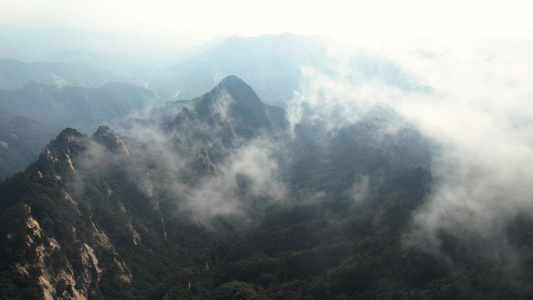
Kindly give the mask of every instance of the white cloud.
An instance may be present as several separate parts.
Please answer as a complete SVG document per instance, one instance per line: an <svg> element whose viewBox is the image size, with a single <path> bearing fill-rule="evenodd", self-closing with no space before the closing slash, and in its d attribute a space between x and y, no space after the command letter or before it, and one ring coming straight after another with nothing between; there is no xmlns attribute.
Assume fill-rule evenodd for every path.
<svg viewBox="0 0 533 300"><path fill-rule="evenodd" d="M293 122L301 120L302 103L319 110L313 117L328 122L334 126L356 121L361 112L373 105L387 104L427 136L441 144L441 152L431 166L435 184L426 204L415 213L411 231L405 239L428 250L439 251L442 241L439 235L444 228L467 246L483 248L485 257L495 258L510 252L506 242L505 231L510 221L520 213L533 216L533 184L533 78L529 74L533 66L532 45L529 40L511 39L487 39L461 43L436 42L419 44L402 43L383 48L378 42L364 50L376 57L391 61L418 85L432 88L419 90L387 84L382 74L371 80L354 81L350 77L352 70L345 65L353 51L331 51L338 56L338 73L306 72L307 77L303 90L295 98L290 110Z"/></svg>
<svg viewBox="0 0 533 300"><path fill-rule="evenodd" d="M186 189L185 194L181 189L178 194L184 194L185 201L183 204L182 209L191 213L197 221L207 224L215 217L222 216L245 216L246 210L258 199L270 201L281 201L287 197L287 188L281 180L280 168L276 160L271 157L277 146L273 144L271 140L258 138L237 149L219 166L220 176L210 176L202 178L201 182Z"/></svg>

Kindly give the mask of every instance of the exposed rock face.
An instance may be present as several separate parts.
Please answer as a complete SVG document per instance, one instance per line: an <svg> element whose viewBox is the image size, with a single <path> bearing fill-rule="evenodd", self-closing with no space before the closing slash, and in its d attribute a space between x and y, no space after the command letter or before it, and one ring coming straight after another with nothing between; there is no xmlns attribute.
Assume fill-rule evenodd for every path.
<svg viewBox="0 0 533 300"><path fill-rule="evenodd" d="M23 263L15 263L15 267L19 274L27 278L36 276L32 274L39 274L36 278L44 299L87 299L91 288L98 285L104 272L114 266L118 269L117 278L130 285L133 277L125 263L118 259L118 254L106 234L98 230L94 224L92 230L96 243L96 247L102 247L111 250L114 256L112 265L102 265L94 248L85 242L75 241L75 244L79 244L78 252L81 265L81 269L75 269L72 262L68 260L59 263L56 258L62 251L65 241L59 241L43 232L40 225L32 216L30 207L26 204L24 208L26 212L25 226L28 230L25 236L25 244L22 250L28 253L33 253L34 258ZM71 232L76 232L74 227ZM8 238L13 235L9 234Z"/></svg>
<svg viewBox="0 0 533 300"><path fill-rule="evenodd" d="M108 149L114 152L123 153L121 154L129 155L129 151L127 146L124 141L117 136L109 127L105 126L100 126L96 132L93 136L93 139L97 142L103 145Z"/></svg>
<svg viewBox="0 0 533 300"><path fill-rule="evenodd" d="M154 170L154 176L150 175L150 162L167 163L151 151L150 147L119 136L106 126L101 126L91 137L69 128L64 130L42 150L39 160L27 168L28 179L21 178L21 193L6 201L22 203L19 215L9 214L12 218L1 221L0 231L5 239L7 260L14 271L39 289L39 293L46 299L83 299L102 296L102 290L110 285L125 286L134 284L140 268L136 266L135 255L150 255L159 251L177 256L181 252L161 247L162 243L182 244L176 237L176 221L171 210L175 204L168 201L169 195L162 195L161 182L167 174ZM193 101L172 118L169 128L177 153L187 155L194 166L181 175L191 181L202 176L220 176L219 165L233 148L263 132L278 139L284 124L276 118L274 109L264 105L250 87L236 77L229 77L203 98ZM30 189L24 187L24 180L31 180ZM160 200L167 196L166 203Z"/></svg>
<svg viewBox="0 0 533 300"><path fill-rule="evenodd" d="M61 251L61 245L52 237L46 237L37 221L31 216L31 207L24 204L25 216L25 226L28 230L25 239L25 246L22 250L28 253L33 253L33 259L25 261L23 264L19 263L15 264L16 269L22 276L27 277L36 276L32 274L40 274L37 278L37 282L42 291L43 299L87 299L87 290L93 279L90 275L86 277L82 286L76 285L75 275L72 266L68 261L58 269L51 264L53 254Z"/></svg>
<svg viewBox="0 0 533 300"><path fill-rule="evenodd" d="M72 160L72 156L77 156L78 154L86 149L90 140L87 136L81 134L74 129L67 128L60 133L57 138L53 140L42 150L38 161L33 164L36 173L51 175L60 180L64 174L77 174L78 171Z"/></svg>
<svg viewBox="0 0 533 300"><path fill-rule="evenodd" d="M198 157L201 161L202 167L206 170L211 174L215 176L219 176L220 174L219 170L217 166L211 159L209 156L209 150L213 148L213 146L211 142L207 141L207 145L202 149L198 149Z"/></svg>
<svg viewBox="0 0 533 300"><path fill-rule="evenodd" d="M107 127L100 127L93 137L83 135L72 129L65 129L43 149L38 161L27 168L33 179L42 181L43 186L48 186L40 197L31 196L29 201L22 205L17 222L6 220L3 224L9 259L21 260L11 265L17 273L27 280L35 283L44 299L87 299L91 294L98 295L101 280L105 277L107 281L114 280L130 286L134 277L119 252L125 247L124 242L128 240L131 245L140 246L142 242L142 234L132 221L140 219L134 212L143 210L134 205L149 207L158 225L164 223L152 183L146 175L140 177L137 191L131 191L127 184L121 185L103 180L101 185L91 185L93 194L86 194L86 183L81 180L94 180L98 182L104 178L123 180L120 173L128 164L122 160L130 158L128 147L125 142L116 135ZM146 202L131 204L133 200L124 195L132 192L134 197L142 195L141 200ZM118 214L118 218L111 226L108 213ZM161 232L161 238L166 238L166 232L158 227L156 231ZM32 212L33 207L40 207L40 211ZM120 159L111 158L109 153L112 153ZM106 176L105 172L120 172ZM125 227L126 231L116 230ZM15 258L22 255L23 259Z"/></svg>

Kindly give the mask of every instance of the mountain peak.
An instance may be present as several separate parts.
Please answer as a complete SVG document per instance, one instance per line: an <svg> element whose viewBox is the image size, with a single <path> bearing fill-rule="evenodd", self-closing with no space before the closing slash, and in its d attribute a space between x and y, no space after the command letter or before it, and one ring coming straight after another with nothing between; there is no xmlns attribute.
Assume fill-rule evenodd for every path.
<svg viewBox="0 0 533 300"><path fill-rule="evenodd" d="M219 83L222 84L240 84L248 86L244 81L235 75L230 75L226 77Z"/></svg>
<svg viewBox="0 0 533 300"><path fill-rule="evenodd" d="M110 150L114 152L119 152L124 154L129 155L129 151L125 143L112 129L107 126L100 126L97 130L93 135L93 140L102 145L106 147Z"/></svg>
<svg viewBox="0 0 533 300"><path fill-rule="evenodd" d="M82 136L84 136L75 129L70 128L66 128L60 132L56 139L52 140L48 146L50 148L58 149L70 144L73 140Z"/></svg>
<svg viewBox="0 0 533 300"><path fill-rule="evenodd" d="M107 126L100 126L96 132L90 137L71 128L66 128L42 150L38 161L28 167L28 170L32 170L36 173L53 175L57 178L61 178L61 174L66 174L70 170L73 174L77 174L77 167L75 161L80 154L86 151L93 141L104 147L108 151L118 154L124 154L129 157L129 151L125 142L111 129Z"/></svg>
<svg viewBox="0 0 533 300"><path fill-rule="evenodd" d="M60 174L68 174L66 173L76 174L77 172L72 160L72 157L76 156L86 148L88 139L87 136L80 133L76 130L71 128L66 128L53 140L48 145L43 148L38 160L27 168L27 170L36 174L40 177L45 174L51 175L59 179L63 178Z"/></svg>
<svg viewBox="0 0 533 300"><path fill-rule="evenodd" d="M248 106L254 110L264 110L264 104L257 95L251 86L235 75L231 75L224 78L217 86L213 91L217 92L216 91L221 89L227 92L233 99L236 103L243 105Z"/></svg>
<svg viewBox="0 0 533 300"><path fill-rule="evenodd" d="M237 76L232 75L224 78L214 89L200 98L196 99L194 103L195 109L201 117L207 120L208 124L223 123L230 126L233 135L239 135L245 137L250 137L255 135L259 129L264 129L276 135L279 135L279 130L283 123L276 113L276 108L265 105L250 86Z"/></svg>

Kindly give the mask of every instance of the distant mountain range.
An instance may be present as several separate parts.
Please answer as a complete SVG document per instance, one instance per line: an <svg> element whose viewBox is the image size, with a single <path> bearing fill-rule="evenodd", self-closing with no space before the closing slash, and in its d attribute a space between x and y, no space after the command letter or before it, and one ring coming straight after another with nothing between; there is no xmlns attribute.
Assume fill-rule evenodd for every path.
<svg viewBox="0 0 533 300"><path fill-rule="evenodd" d="M44 62L25 63L12 59L0 59L0 89L17 89L22 87L30 81L36 81L47 85L66 86L78 86L83 87L96 88L111 82L127 82L128 78L111 72L102 70L92 64L77 62L71 62L67 63L61 62L56 62L52 63Z"/></svg>
<svg viewBox="0 0 533 300"><path fill-rule="evenodd" d="M31 81L18 90L0 90L0 138L2 145L0 149L0 179L24 169L27 164L35 159L45 143L56 134L58 130L68 126L74 126L83 130L92 130L99 125L141 109L147 104L155 101L155 96L151 91L137 86L121 83L111 83L98 88L66 87L50 86Z"/></svg>
<svg viewBox="0 0 533 300"><path fill-rule="evenodd" d="M313 37L288 34L282 34L275 36L267 35L253 38L235 37L229 37L222 43L166 69L149 84L155 90L163 90L179 99L189 99L206 92L226 76L235 75L241 78L253 86L261 99L268 103L283 106L293 96L293 92L299 88L299 84L302 77L301 66L320 66L326 54L326 46Z"/></svg>
<svg viewBox="0 0 533 300"><path fill-rule="evenodd" d="M148 87L160 97L169 100L189 100L208 91L225 77L235 75L252 85L260 97L266 103L284 107L302 87L302 68L306 67L328 74L334 74L339 71L332 68L342 59L344 67L350 70L350 78L345 78L355 84L373 80L381 80L388 84L407 90L427 91L429 88L419 83L393 62L369 55L362 51L350 57L335 57L336 53L329 51L327 41L317 37L285 33L278 35L266 35L255 37L228 37L223 42L215 41L178 60L170 66L161 68L155 63L149 63L149 59L115 53L78 50L65 51L48 56L44 61L25 63L11 59L0 59L0 89L15 89L20 88L29 81L35 81L49 85L91 87L99 87L104 84L117 81L131 83Z"/></svg>
<svg viewBox="0 0 533 300"><path fill-rule="evenodd" d="M188 100L197 95L205 93L226 76L235 75L252 85L259 96L265 103L285 107L294 96L294 92L301 91L304 77L302 71L304 67L326 74L342 75L337 68L340 64L350 75L342 79L355 84L378 80L390 85L409 91L430 92L430 88L419 82L393 62L382 58L370 55L364 51L357 51L355 55L345 56L330 49L327 41L318 37L286 33L278 35L266 35L255 37L229 37L222 43L190 57L174 65L161 70L150 82L149 87L155 91L176 99Z"/></svg>

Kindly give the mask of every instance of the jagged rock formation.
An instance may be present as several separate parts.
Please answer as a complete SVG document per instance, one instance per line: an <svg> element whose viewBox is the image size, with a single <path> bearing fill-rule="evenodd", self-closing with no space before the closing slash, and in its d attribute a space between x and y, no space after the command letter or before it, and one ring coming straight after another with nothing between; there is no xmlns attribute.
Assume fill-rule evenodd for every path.
<svg viewBox="0 0 533 300"><path fill-rule="evenodd" d="M18 90L0 90L0 178L3 178L23 169L38 157L40 150L44 144L57 135L58 132L66 127L74 127L82 131L93 130L97 126L124 116L142 108L148 102L154 100L155 96L150 90L125 83L110 83L98 88L64 87L49 86L32 80Z"/></svg>
<svg viewBox="0 0 533 300"><path fill-rule="evenodd" d="M43 149L38 161L28 167L27 172L18 175L6 183L16 188L14 194L4 188L0 192L2 199L2 262L20 276L19 282L26 282L32 288L27 293L49 299L85 299L99 296L112 286L119 285L128 290L135 284L136 274L129 266L141 263L124 254L131 248L141 247L145 251L158 246L162 241L176 239L176 230L168 230L165 223L167 218L160 207L159 200L147 171L138 172L127 168L140 162L142 158L137 151L130 155L127 143L107 127L101 126L91 138L72 129L65 129ZM151 255L158 255L158 250L154 249Z"/></svg>
<svg viewBox="0 0 533 300"><path fill-rule="evenodd" d="M284 110L278 107L266 105L261 101L250 86L236 76L228 76L207 94L189 101L180 101L169 104L162 109L155 110L144 122L149 124L156 123L162 130L176 152L181 153L189 157L194 156L198 158L197 162L203 170L214 175L220 175L219 166L229 154L234 152L234 150L256 138L266 138L275 143L280 143L287 139L288 124Z"/></svg>
<svg viewBox="0 0 533 300"><path fill-rule="evenodd" d="M0 183L0 298L94 299L200 299L245 295L267 299L328 298L326 290L331 289L333 295L355 297L365 290L381 286L380 276L390 276L396 286L412 290L445 274L440 265L427 257L417 261L418 253L402 253L399 236L408 225L410 211L422 204L432 176L423 168L430 158L428 141L406 125L384 133L383 128L398 119L368 117L360 122L331 132L315 123L298 124L292 137L283 110L263 104L247 84L233 76L225 79L210 92L194 100L171 103L130 128L146 130L139 140L116 134L111 128L102 125L91 137L66 128L43 149L38 160L21 173ZM427 277L419 268L427 262L433 266ZM372 275L367 280L359 268Z"/></svg>

